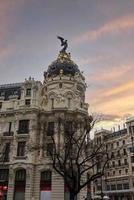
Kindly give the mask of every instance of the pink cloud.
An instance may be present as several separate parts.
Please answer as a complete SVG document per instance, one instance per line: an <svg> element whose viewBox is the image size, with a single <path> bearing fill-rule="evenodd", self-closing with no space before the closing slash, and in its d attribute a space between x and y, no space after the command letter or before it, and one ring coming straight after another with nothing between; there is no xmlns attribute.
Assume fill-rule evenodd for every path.
<svg viewBox="0 0 134 200"><path fill-rule="evenodd" d="M129 72L134 69L134 63L127 63L129 64L120 65L112 67L110 67L106 70L99 69L98 71L88 77L87 76L87 80L91 81L102 82L113 81L121 77L127 76L127 72L129 76L130 73ZM99 74L99 76L96 75Z"/></svg>
<svg viewBox="0 0 134 200"><path fill-rule="evenodd" d="M92 57L78 58L76 58L76 63L79 63L79 65L84 65L93 64L101 61L105 61L110 59L113 57L111 55L101 54L97 55L96 55Z"/></svg>
<svg viewBox="0 0 134 200"><path fill-rule="evenodd" d="M12 55L16 48L16 46L12 44L11 44L6 47L1 47L0 50L0 60L4 59L11 55Z"/></svg>
<svg viewBox="0 0 134 200"><path fill-rule="evenodd" d="M89 91L89 95L87 98L88 103L89 101L90 107L94 110L95 108L95 112L103 113L109 115L118 115L121 117L125 115L129 112L130 114L134 115L134 96L133 92L134 88L134 81L129 81L127 82L119 85L115 87L110 87L107 89L98 89L94 91L90 92Z"/></svg>
<svg viewBox="0 0 134 200"><path fill-rule="evenodd" d="M134 28L134 15L130 15L128 16L124 16L118 19L116 19L105 24L101 27L95 30L89 31L73 39L74 43L79 43L86 42L88 40L96 40L98 38L103 36L107 34L116 34L122 31L123 31Z"/></svg>
<svg viewBox="0 0 134 200"><path fill-rule="evenodd" d="M10 30L10 28L15 21L17 19L13 19L12 14L16 8L17 10L19 6L20 7L24 2L24 0L19 1L17 0L0 0L0 39L3 40L6 36L7 34Z"/></svg>

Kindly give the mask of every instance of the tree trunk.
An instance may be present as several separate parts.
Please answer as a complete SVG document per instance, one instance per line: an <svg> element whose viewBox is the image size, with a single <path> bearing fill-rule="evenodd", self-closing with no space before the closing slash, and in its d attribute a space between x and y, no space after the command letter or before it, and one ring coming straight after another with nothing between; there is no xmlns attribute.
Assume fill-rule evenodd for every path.
<svg viewBox="0 0 134 200"><path fill-rule="evenodd" d="M72 192L70 190L70 200L77 200L77 196Z"/></svg>

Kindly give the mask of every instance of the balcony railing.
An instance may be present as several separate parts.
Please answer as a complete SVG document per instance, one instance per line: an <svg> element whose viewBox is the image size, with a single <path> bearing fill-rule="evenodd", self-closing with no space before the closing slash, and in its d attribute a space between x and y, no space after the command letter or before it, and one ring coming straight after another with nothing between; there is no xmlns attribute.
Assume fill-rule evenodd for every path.
<svg viewBox="0 0 134 200"><path fill-rule="evenodd" d="M3 136L13 136L14 134L14 132L3 132Z"/></svg>
<svg viewBox="0 0 134 200"><path fill-rule="evenodd" d="M19 134L28 134L29 133L29 129L23 129L25 130L21 129L16 132Z"/></svg>

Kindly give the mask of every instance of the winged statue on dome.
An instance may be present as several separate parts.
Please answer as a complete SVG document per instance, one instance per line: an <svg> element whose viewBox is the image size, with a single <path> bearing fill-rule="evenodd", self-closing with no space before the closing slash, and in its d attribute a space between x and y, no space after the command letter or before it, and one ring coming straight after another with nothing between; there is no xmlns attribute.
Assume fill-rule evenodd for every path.
<svg viewBox="0 0 134 200"><path fill-rule="evenodd" d="M63 46L62 50L59 52L64 53L65 53L68 46L68 44L67 40L66 40L62 37L61 36L57 36L57 37L61 42L61 46Z"/></svg>

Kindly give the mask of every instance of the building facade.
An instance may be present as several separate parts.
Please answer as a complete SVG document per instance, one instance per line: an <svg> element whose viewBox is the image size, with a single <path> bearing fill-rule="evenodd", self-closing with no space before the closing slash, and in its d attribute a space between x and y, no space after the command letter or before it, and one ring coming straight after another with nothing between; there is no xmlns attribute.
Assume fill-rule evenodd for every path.
<svg viewBox="0 0 134 200"><path fill-rule="evenodd" d="M69 53L61 51L59 54L57 59L49 66L47 71L44 74L44 82L36 81L32 78L26 79L24 82L15 84L0 85L0 198L3 200L45 200L43 199L62 200L69 195L65 188L63 179L52 168L49 157L49 152L52 150L51 135L56 134L57 144L58 144L62 138L60 133L64 134L64 128L60 122L60 119L65 119L70 121L74 118L82 119L84 116L88 116L88 105L85 101L85 93L86 89L85 78L78 68L78 66L72 61ZM31 150L33 145L38 147L44 145L45 143L45 148ZM83 193L81 192L78 199L83 199Z"/></svg>
<svg viewBox="0 0 134 200"><path fill-rule="evenodd" d="M134 133L134 117L127 119L126 124L123 129L117 128L120 130L116 131L115 130L111 131L105 130L103 129L95 133L95 137L97 140L105 143L109 154L110 159L105 170L105 174L102 178L102 180L99 180L94 183L94 187L95 191L96 194L100 194L102 192L110 197L110 199L115 200L133 200L134 198L134 145L133 141Z"/></svg>

